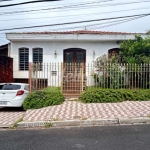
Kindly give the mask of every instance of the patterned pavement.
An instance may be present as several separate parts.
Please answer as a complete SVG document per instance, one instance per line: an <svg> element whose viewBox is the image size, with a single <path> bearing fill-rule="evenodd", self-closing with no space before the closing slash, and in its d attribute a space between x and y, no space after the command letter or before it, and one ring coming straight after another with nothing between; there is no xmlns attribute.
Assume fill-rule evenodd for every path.
<svg viewBox="0 0 150 150"><path fill-rule="evenodd" d="M102 119L121 118L128 118L142 117L146 117L150 115L150 101L134 102L127 101L125 102L117 103L93 104L85 104L80 102L72 101L65 101L62 105L54 106L50 106L45 108L34 110L27 110L24 117L24 121L43 121L54 120L52 121L61 120L65 120L82 119L80 120L89 119Z"/></svg>
<svg viewBox="0 0 150 150"><path fill-rule="evenodd" d="M24 115L25 112L23 111L18 111L17 108L13 109L14 108L0 108L0 127L10 127L11 126Z"/></svg>
<svg viewBox="0 0 150 150"><path fill-rule="evenodd" d="M54 121L61 120L72 120L76 119L80 120L93 119L102 119L123 118L128 118L145 117L150 116L150 101L135 102L131 101L133 102L128 101L119 103L113 103L97 104L99 103L93 104L85 104L80 102L74 101L65 101L63 104L55 106L51 106L39 109L33 110L21 111L16 109L16 108L12 109L12 108L8 109L0 108L0 127L7 127L12 125L19 119L23 116L24 116L23 121L27 122L36 121L46 121L50 120Z"/></svg>

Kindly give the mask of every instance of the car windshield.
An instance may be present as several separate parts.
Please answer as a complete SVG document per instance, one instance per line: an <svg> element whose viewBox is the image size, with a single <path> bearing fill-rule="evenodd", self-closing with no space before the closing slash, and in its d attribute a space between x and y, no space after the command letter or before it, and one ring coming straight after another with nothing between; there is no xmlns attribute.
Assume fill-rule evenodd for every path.
<svg viewBox="0 0 150 150"><path fill-rule="evenodd" d="M21 88L21 85L11 84L5 84L2 88L2 90L17 90Z"/></svg>

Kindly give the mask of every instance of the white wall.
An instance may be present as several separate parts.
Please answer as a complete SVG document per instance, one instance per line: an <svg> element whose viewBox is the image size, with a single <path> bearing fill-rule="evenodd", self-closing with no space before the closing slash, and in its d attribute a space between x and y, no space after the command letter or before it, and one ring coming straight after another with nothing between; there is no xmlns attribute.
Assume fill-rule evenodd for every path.
<svg viewBox="0 0 150 150"><path fill-rule="evenodd" d="M115 42L117 41L109 41L105 42L101 41L91 41L93 42L87 41L55 41L57 42L51 41L25 41L27 42L19 41L13 41L15 42L11 42L11 50L10 55L13 59L14 73L14 78L28 78L28 71L19 71L19 56L18 49L22 47L26 47L29 48L29 61L32 62L32 49L36 47L44 48L43 49L43 63L58 63L63 62L63 51L64 49L73 48L81 48L86 50L86 63L92 63L94 59L93 58L93 51L95 51L95 59L100 56L104 54L107 54L108 50L112 48L117 48L120 46ZM57 56L55 59L54 55L55 49L57 52Z"/></svg>

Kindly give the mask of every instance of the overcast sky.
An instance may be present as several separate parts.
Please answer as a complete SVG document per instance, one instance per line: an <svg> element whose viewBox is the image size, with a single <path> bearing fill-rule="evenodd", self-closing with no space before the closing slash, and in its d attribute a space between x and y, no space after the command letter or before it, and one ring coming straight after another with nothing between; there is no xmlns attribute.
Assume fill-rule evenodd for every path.
<svg viewBox="0 0 150 150"><path fill-rule="evenodd" d="M5 31L0 31L0 45L10 42L6 40L5 35L6 32L10 32L41 31L55 31L78 30L94 30L109 31L132 32L141 33L145 32L150 29L150 16L145 16L147 17L142 16L142 18L126 18L120 19L110 20L95 22L91 22L79 24L75 24L55 26L48 27L24 29L13 30L3 30L5 29L12 29L18 27L24 27L42 25L46 25L62 23L90 20L119 17L126 16L142 14L146 14L150 13L150 0L76 0L72 1L68 0L61 0L63 1L51 2L46 2L29 4L9 7L0 7L0 29ZM32 0L17 0L5 1L0 0L0 5L3 5L30 1ZM22 12L24 11L29 11L31 12ZM48 9L46 10L40 10L41 9ZM37 10L39 11L31 11L32 10Z"/></svg>

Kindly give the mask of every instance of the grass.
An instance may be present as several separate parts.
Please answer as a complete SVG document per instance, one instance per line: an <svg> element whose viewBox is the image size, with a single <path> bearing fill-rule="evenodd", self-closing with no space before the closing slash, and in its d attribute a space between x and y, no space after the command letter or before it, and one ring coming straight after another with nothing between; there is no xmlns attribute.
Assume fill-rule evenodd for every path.
<svg viewBox="0 0 150 150"><path fill-rule="evenodd" d="M9 128L14 129L18 128L17 127L17 125L18 123L23 121L23 116L15 122L12 127Z"/></svg>
<svg viewBox="0 0 150 150"><path fill-rule="evenodd" d="M49 128L52 127L52 123L51 122L47 122L44 124L45 128Z"/></svg>
<svg viewBox="0 0 150 150"><path fill-rule="evenodd" d="M53 121L58 121L60 119L56 118L53 118Z"/></svg>
<svg viewBox="0 0 150 150"><path fill-rule="evenodd" d="M49 92L60 92L61 90L61 88L59 87L55 87L51 86L53 87L48 87L44 89L44 91Z"/></svg>
<svg viewBox="0 0 150 150"><path fill-rule="evenodd" d="M80 120L87 120L89 118L84 117Z"/></svg>

